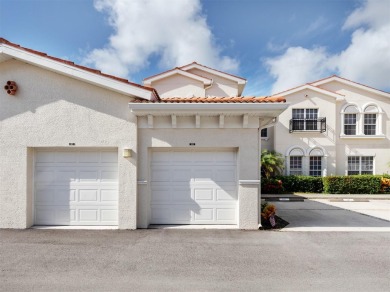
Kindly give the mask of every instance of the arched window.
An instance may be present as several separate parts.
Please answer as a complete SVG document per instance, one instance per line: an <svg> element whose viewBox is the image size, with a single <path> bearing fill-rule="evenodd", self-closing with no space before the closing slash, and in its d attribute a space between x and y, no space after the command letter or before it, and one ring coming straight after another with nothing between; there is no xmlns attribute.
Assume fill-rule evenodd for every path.
<svg viewBox="0 0 390 292"><path fill-rule="evenodd" d="M303 167L303 163L304 151L300 148L297 147L290 150L288 154L288 174L291 175L303 175L304 172Z"/></svg>
<svg viewBox="0 0 390 292"><path fill-rule="evenodd" d="M367 104L361 108L354 104L346 104L341 112L342 117L341 122L341 136L347 137L348 136L366 137L385 138L385 137L382 133L382 115L383 113L379 107L375 104L369 103L371 104Z"/></svg>
<svg viewBox="0 0 390 292"><path fill-rule="evenodd" d="M312 176L322 176L322 173L324 161L323 160L324 154L321 148L313 148L309 153L309 175Z"/></svg>
<svg viewBox="0 0 390 292"><path fill-rule="evenodd" d="M366 135L377 135L378 131L378 115L379 111L376 105L369 105L365 107L364 112L364 117L363 134Z"/></svg>
<svg viewBox="0 0 390 292"><path fill-rule="evenodd" d="M354 105L349 105L345 107L343 113L342 111L343 117L343 134L346 135L357 135L358 131L358 126L357 128L359 111L358 108Z"/></svg>

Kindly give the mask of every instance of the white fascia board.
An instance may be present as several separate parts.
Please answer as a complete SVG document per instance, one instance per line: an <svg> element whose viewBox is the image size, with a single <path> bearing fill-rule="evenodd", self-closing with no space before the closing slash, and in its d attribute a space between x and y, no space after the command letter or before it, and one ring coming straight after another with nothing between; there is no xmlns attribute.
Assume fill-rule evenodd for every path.
<svg viewBox="0 0 390 292"><path fill-rule="evenodd" d="M340 94L336 93L326 90L307 84L296 88L295 88L282 92L272 95L275 96L285 96L296 93L297 92L302 91L306 89L321 93L325 95L327 95L333 97L337 100L343 100L344 98L344 96Z"/></svg>
<svg viewBox="0 0 390 292"><path fill-rule="evenodd" d="M189 78L194 79L198 81L203 82L204 85L211 85L212 83L212 79L203 77L180 69L176 69L155 76L150 78L144 79L143 84L151 86L152 82L166 78L171 76L177 74L188 77Z"/></svg>
<svg viewBox="0 0 390 292"><path fill-rule="evenodd" d="M273 117L277 116L287 109L290 103L221 103L129 103L129 107L133 113L137 116L153 115L158 116L165 116L173 114L180 116L181 115L192 115L197 114L201 116L204 115L238 115L247 114L250 116L260 116Z"/></svg>
<svg viewBox="0 0 390 292"><path fill-rule="evenodd" d="M245 79L233 76L229 74L224 73L216 70L210 69L212 68L207 68L201 65L197 64L189 64L189 65L181 67L182 70L189 70L195 68L215 75L220 76L227 79L236 81L238 84L242 84L244 85L248 82Z"/></svg>
<svg viewBox="0 0 390 292"><path fill-rule="evenodd" d="M390 98L390 93L385 92L380 90L357 83L335 76L332 76L332 77L315 82L311 83L311 85L316 86L317 86L332 82L332 81L336 81L343 84L363 90L376 94L377 94Z"/></svg>
<svg viewBox="0 0 390 292"><path fill-rule="evenodd" d="M153 99L153 92L151 91L127 84L108 77L103 76L69 65L41 56L12 47L3 44L1 52L11 57L33 65L77 79L105 88L127 95L141 98L149 100Z"/></svg>

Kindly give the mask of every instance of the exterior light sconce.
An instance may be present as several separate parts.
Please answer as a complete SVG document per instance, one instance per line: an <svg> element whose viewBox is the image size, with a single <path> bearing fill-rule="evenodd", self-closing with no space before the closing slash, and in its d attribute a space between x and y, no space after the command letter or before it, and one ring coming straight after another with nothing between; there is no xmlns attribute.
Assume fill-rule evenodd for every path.
<svg viewBox="0 0 390 292"><path fill-rule="evenodd" d="M17 90L17 86L15 81L7 81L6 86L5 84L4 88L7 93L7 94L11 95L15 95L15 94Z"/></svg>
<svg viewBox="0 0 390 292"><path fill-rule="evenodd" d="M128 158L132 157L132 150L129 148L124 148L123 151L123 156L124 158Z"/></svg>

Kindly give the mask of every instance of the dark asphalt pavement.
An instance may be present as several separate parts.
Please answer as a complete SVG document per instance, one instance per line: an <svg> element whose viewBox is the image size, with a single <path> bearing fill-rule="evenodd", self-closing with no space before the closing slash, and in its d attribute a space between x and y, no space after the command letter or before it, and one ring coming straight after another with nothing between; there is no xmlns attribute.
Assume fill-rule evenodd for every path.
<svg viewBox="0 0 390 292"><path fill-rule="evenodd" d="M107 230L96 231L76 230L0 230L0 291L7 291L371 291L387 291L390 286L390 233L303 232L251 231L229 230L143 230L129 231Z"/></svg>

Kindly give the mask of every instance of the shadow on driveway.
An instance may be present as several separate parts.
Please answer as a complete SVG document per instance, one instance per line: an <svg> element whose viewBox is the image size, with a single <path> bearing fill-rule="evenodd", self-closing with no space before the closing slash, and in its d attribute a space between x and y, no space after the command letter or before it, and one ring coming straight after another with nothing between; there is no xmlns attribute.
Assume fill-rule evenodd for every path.
<svg viewBox="0 0 390 292"><path fill-rule="evenodd" d="M390 221L349 210L312 200L307 199L303 201L275 201L270 203L275 204L277 211L277 215L290 223L290 224L283 229L283 231L358 231L390 231Z"/></svg>

